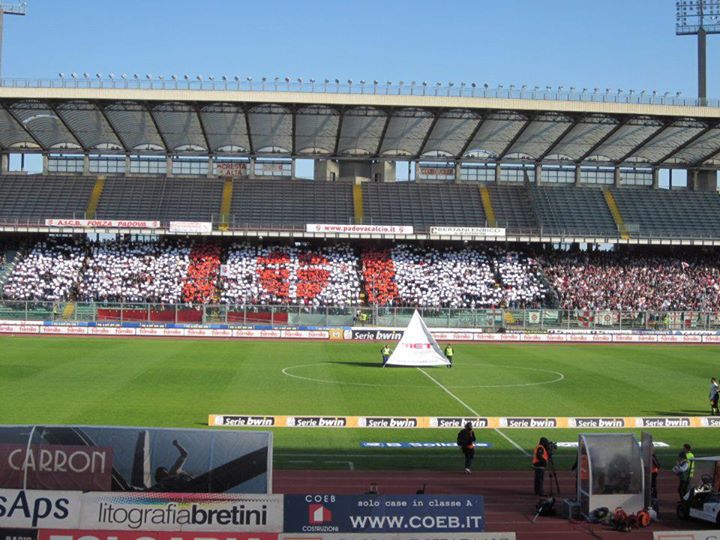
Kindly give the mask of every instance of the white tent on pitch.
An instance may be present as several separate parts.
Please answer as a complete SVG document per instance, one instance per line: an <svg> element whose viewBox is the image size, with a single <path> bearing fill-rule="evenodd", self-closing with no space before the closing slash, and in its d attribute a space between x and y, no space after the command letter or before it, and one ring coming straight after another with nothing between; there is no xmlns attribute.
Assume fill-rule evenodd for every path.
<svg viewBox="0 0 720 540"><path fill-rule="evenodd" d="M416 309L410 322L397 346L385 365L390 366L408 366L415 367L438 366L448 366L450 362L443 353L440 347L428 329L417 310Z"/></svg>

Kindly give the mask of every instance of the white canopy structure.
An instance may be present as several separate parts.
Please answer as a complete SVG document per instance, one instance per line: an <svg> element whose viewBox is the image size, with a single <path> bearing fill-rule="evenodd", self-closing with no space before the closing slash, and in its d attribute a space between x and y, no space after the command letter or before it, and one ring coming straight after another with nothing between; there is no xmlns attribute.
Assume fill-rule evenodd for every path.
<svg viewBox="0 0 720 540"><path fill-rule="evenodd" d="M407 366L412 367L445 366L451 364L443 353L439 345L431 334L417 310L413 314L409 324L395 350L388 360L385 366Z"/></svg>

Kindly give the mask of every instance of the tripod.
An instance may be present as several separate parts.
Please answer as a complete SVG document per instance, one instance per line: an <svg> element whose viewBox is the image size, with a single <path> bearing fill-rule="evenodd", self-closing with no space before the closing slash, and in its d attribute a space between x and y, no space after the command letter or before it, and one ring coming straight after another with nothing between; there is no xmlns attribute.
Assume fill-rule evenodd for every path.
<svg viewBox="0 0 720 540"><path fill-rule="evenodd" d="M552 458L551 457L548 461L549 474L551 482L550 483L550 495L551 497L556 495L559 496L561 495L558 478L557 475Z"/></svg>

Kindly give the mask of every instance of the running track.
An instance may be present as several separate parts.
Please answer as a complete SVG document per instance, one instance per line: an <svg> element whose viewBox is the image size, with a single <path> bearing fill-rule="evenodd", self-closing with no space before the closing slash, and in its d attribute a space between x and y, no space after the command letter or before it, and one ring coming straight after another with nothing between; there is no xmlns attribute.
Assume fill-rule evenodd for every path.
<svg viewBox="0 0 720 540"><path fill-rule="evenodd" d="M670 471L661 471L658 480L658 489L660 497L660 520L645 529L635 529L629 533L620 533L602 525L583 522L571 522L561 517L538 517L536 523L532 523L538 498L532 494L532 471L479 471L467 476L461 471L364 471L274 470L274 493L294 494L313 493L361 494L367 491L371 482L377 483L381 494L414 494L423 484L427 484L426 494L481 494L485 499L487 531L506 532L515 532L519 540L533 539L546 540L556 539L565 540L626 538L630 540L652 540L652 531L673 530L703 530L718 529L712 524L696 521L681 521L675 517L677 479ZM558 471L561 494L574 499L574 474L568 471ZM563 507L559 497L555 507L559 510ZM546 490L550 480L546 478Z"/></svg>

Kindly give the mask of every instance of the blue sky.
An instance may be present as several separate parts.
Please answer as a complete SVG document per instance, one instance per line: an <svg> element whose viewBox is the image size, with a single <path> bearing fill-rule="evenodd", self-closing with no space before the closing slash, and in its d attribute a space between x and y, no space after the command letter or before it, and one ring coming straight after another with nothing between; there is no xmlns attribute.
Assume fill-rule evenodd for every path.
<svg viewBox="0 0 720 540"><path fill-rule="evenodd" d="M126 0L118 3L105 0L29 0L27 17L6 17L2 72L4 77L55 78L59 72L171 75L280 77L353 80L471 82L491 84L590 88L681 92L686 96L696 96L696 38L675 36L675 0L477 0L473 1L377 0L356 1L308 0ZM708 37L708 95L720 97L719 36Z"/></svg>
<svg viewBox="0 0 720 540"><path fill-rule="evenodd" d="M242 0L127 0L119 3L102 0L29 0L28 17L6 17L3 74L7 77L51 78L59 72L182 74L323 78L473 82L508 85L597 87L680 92L688 96L696 95L695 38L674 36L675 0L485 0L446 2L415 0L356 1L268 0L253 2ZM720 96L720 70L716 67L720 36L710 36L708 51L708 88L710 96Z"/></svg>

